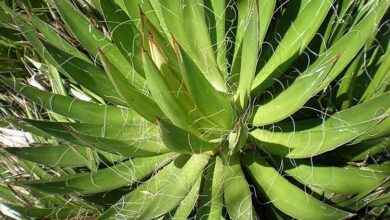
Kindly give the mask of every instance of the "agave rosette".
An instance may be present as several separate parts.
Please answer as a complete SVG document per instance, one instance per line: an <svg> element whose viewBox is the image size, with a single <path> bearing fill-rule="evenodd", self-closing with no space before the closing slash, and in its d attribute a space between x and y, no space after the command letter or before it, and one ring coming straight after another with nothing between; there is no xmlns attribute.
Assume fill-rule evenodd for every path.
<svg viewBox="0 0 390 220"><path fill-rule="evenodd" d="M37 87L25 82L26 75L18 75L15 71L24 71L30 64L15 66L0 77L1 84L39 108L37 116L4 113L3 123L34 134L40 146L21 148L4 148L3 157L18 160L23 169L36 167L31 178L16 177L10 185L2 184L6 196L11 187L25 187L42 200L48 195L58 200L38 207L18 200L4 199L6 207L18 216L62 218L74 216L95 216L101 219L254 219L259 218L336 219L351 218L367 206L363 215L384 217L390 213L387 206L389 166L383 153L388 147L390 95L387 91L389 77L388 22L384 18L390 4L389 0L359 1L344 0L338 1L215 0L153 0L143 1L98 0L86 1L46 0L42 1L2 1L0 13L2 31L16 33L16 39L4 35L3 47L25 51L14 56L21 60L39 60L46 69L50 89ZM46 169L55 170L55 175L48 173ZM65 202L70 198L75 198L73 202Z"/></svg>

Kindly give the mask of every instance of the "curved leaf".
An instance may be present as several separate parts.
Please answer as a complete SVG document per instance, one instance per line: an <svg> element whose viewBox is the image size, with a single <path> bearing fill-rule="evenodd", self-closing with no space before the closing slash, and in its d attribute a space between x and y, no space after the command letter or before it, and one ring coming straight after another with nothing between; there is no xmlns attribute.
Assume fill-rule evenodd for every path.
<svg viewBox="0 0 390 220"><path fill-rule="evenodd" d="M102 214L99 219L115 218L115 216L125 216L130 219L152 219L162 215L174 209L183 200L190 190L206 165L209 158L203 154L189 156L187 155L182 155L172 162L150 179L122 198L118 203L111 207Z"/></svg>
<svg viewBox="0 0 390 220"><path fill-rule="evenodd" d="M196 220L208 220L219 219L222 214L223 204L223 176L224 168L222 160L218 155L217 157L211 158L205 175L204 180L202 192L199 198L199 208L196 215Z"/></svg>
<svg viewBox="0 0 390 220"><path fill-rule="evenodd" d="M64 96L40 90L34 87L24 85L16 81L0 76L0 81L10 88L23 95L33 102L49 110L64 116L77 120L94 124L116 125L125 126L133 120L138 121L140 116L131 109L104 105L100 105L76 99L68 96Z"/></svg>
<svg viewBox="0 0 390 220"><path fill-rule="evenodd" d="M257 92L262 91L271 85L276 82L276 80L289 66L304 50L309 43L324 20L332 4L332 1L310 1L303 9L289 27L284 36L278 43L278 46L268 61L255 77L252 87L252 92ZM317 19L307 19L315 17Z"/></svg>
<svg viewBox="0 0 390 220"><path fill-rule="evenodd" d="M93 56L97 56L99 48L106 53L108 58L120 71L130 82L135 84L140 89L144 88L145 85L143 77L137 73L126 58L122 54L118 48L107 39L97 28L93 27L83 15L72 6L70 2L61 0L54 0L56 7L62 18L72 32L80 42Z"/></svg>
<svg viewBox="0 0 390 220"><path fill-rule="evenodd" d="M157 47L151 51L155 53L152 57L144 51L143 56L144 66L148 85L155 101L163 112L168 118L171 121L176 125L190 131L195 131L192 127L193 122L188 113L193 107L190 99L183 89L180 83L166 65L165 55L161 54L159 49L152 40L152 47ZM160 61L156 61L156 57L160 57ZM154 57L154 60L151 58ZM164 74L161 72L164 71Z"/></svg>
<svg viewBox="0 0 390 220"><path fill-rule="evenodd" d="M62 219L67 219L72 218L78 216L88 216L92 214L92 210L87 210L80 207L79 209L73 208L64 207L48 208L23 207L20 206L6 205L10 208L15 211L23 215L24 216L32 218L41 218Z"/></svg>
<svg viewBox="0 0 390 220"><path fill-rule="evenodd" d="M223 77L219 69L218 70L216 59L213 52L211 42L204 17L203 5L198 0L185 0L186 7L182 7L181 1L171 0L167 0L165 1L160 1L162 14L166 22L168 29L178 42L190 56L210 83L211 83L216 90L223 92L227 91ZM176 21L181 20L181 23Z"/></svg>
<svg viewBox="0 0 390 220"><path fill-rule="evenodd" d="M104 72L104 71L90 63L86 62L79 58L65 52L47 43L42 42L46 50L42 53L49 53L54 60L58 64L54 66L56 67L60 66L61 70L65 71L68 75L78 83L96 94L100 96L104 99L120 105L127 105L117 92L114 87L110 82L109 84L109 79Z"/></svg>
<svg viewBox="0 0 390 220"><path fill-rule="evenodd" d="M124 186L133 184L141 180L149 175L157 168L163 165L175 156L175 153L170 153L153 157L135 158L114 166L102 169L95 172L88 172L75 174L73 175L56 178L52 178L48 180L41 180L21 182L19 183L42 191L51 193L68 194L72 193L87 194L103 192L115 189Z"/></svg>
<svg viewBox="0 0 390 220"><path fill-rule="evenodd" d="M116 91L123 100L131 107L141 115L147 119L151 122L155 122L156 118L164 116L159 108L154 101L147 96L140 92L131 84L127 82L123 75L121 75L116 67L112 65L103 52L99 51L99 56L100 56L109 79L112 83Z"/></svg>
<svg viewBox="0 0 390 220"><path fill-rule="evenodd" d="M291 115L297 111L313 96L316 89L323 81L329 73L340 55L329 59L322 64L314 65L310 66L307 71L297 78L295 82L281 93L270 101L258 107L255 111L252 122L254 126L259 126L273 123L281 120ZM290 97L297 97L293 98Z"/></svg>
<svg viewBox="0 0 390 220"><path fill-rule="evenodd" d="M249 185L246 180L241 167L240 160L237 153L226 159L224 171L223 178L223 185L224 199L229 216L233 219L245 220L252 219L256 219L256 214L252 205L251 193L249 189Z"/></svg>
<svg viewBox="0 0 390 220"><path fill-rule="evenodd" d="M143 68L141 52L142 37L139 31L136 26L136 21L131 21L124 10L118 3L123 1L113 0L99 0L105 20L105 24L106 23L111 32L111 37L115 45L121 45L117 48L122 52L123 56L128 57L131 61L132 65L138 73L144 76L144 72ZM139 8L135 6L134 10L139 10ZM124 1L124 4L129 4L128 1ZM146 4L149 2L145 0Z"/></svg>
<svg viewBox="0 0 390 220"><path fill-rule="evenodd" d="M291 216L298 219L316 219L320 220L335 219L341 219L354 216L352 214L333 207L314 198L297 187L288 181L263 159L260 156L253 153L249 153L242 158L242 161L246 166L253 179L261 190L273 204L278 209Z"/></svg>
<svg viewBox="0 0 390 220"><path fill-rule="evenodd" d="M167 152L169 151L159 140L154 138L146 139L139 138L123 140L119 140L98 136L93 136L86 134L77 133L76 131L72 130L72 127L63 127L63 124L59 123L50 123L44 121L26 120L27 122L45 132L49 134L64 140L65 141L76 144L98 149L125 156L152 156Z"/></svg>
<svg viewBox="0 0 390 220"><path fill-rule="evenodd" d="M369 140L365 140L361 142L348 146L336 149L335 154L346 160L351 161L362 161L366 159L371 156L373 156L386 150L389 150L390 144L390 140L387 136L382 138L378 138Z"/></svg>
<svg viewBox="0 0 390 220"><path fill-rule="evenodd" d="M311 157L336 148L358 137L388 117L388 111L390 104L388 101L390 97L390 93L385 94L367 102L337 113L333 115L324 121L306 120L298 121L291 124L289 123L278 126L281 131L276 131L261 129L255 129L250 135L260 148L270 153L291 158L302 158Z"/></svg>
<svg viewBox="0 0 390 220"><path fill-rule="evenodd" d="M197 154L213 150L219 147L219 143L214 143L208 142L199 138L195 135L188 132L181 128L177 127L170 123L160 119L160 128L161 136L162 140L166 146L170 149L175 152L193 154Z"/></svg>
<svg viewBox="0 0 390 220"><path fill-rule="evenodd" d="M323 189L329 191L343 194L354 193L360 193L378 186L383 183L388 176L388 174L384 173L348 167L340 167L312 164L308 161L304 160L297 160L292 164L285 160L285 166L284 171L296 179L303 184Z"/></svg>
<svg viewBox="0 0 390 220"><path fill-rule="evenodd" d="M189 93L196 107L202 112L203 116L218 125L224 130L228 130L233 126L235 116L229 98L226 94L216 90L210 83L186 52L180 48L176 47L176 51L178 56L179 62L181 66L183 77Z"/></svg>
<svg viewBox="0 0 390 220"><path fill-rule="evenodd" d="M188 194L182 201L176 209L173 214L171 213L169 213L171 219L188 219L188 217L193 209L196 203L198 198L199 190L201 182L202 177L199 177L196 181L192 188Z"/></svg>
<svg viewBox="0 0 390 220"><path fill-rule="evenodd" d="M46 144L36 147L14 148L5 148L6 151L16 156L33 162L47 165L52 166L71 167L75 167L90 166L91 162L89 161L93 155L88 155L88 149L84 147L75 146L59 145L53 145Z"/></svg>

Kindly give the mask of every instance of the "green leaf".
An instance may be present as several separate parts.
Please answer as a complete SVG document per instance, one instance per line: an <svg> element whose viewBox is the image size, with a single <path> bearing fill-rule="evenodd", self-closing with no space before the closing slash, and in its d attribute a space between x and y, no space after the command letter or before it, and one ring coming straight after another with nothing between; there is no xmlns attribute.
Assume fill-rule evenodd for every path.
<svg viewBox="0 0 390 220"><path fill-rule="evenodd" d="M370 130L363 134L358 137L352 141L352 144L359 143L362 141L367 140L383 137L390 135L390 130L388 129L390 125L390 117L387 117L382 121Z"/></svg>
<svg viewBox="0 0 390 220"><path fill-rule="evenodd" d="M7 86L26 97L33 102L47 109L63 116L84 122L95 124L114 125L125 126L129 124L133 121L138 121L140 118L137 113L130 109L105 105L100 105L93 103L82 101L72 97L59 95L52 93L40 90L34 87L25 85L10 79L0 76L0 81Z"/></svg>
<svg viewBox="0 0 390 220"><path fill-rule="evenodd" d="M29 42L38 54L52 64L56 64L56 63L53 58L49 54L45 55L44 50L45 52L44 46L41 42L38 36L39 36L37 31L32 26L27 23L25 18L22 16L18 14L11 9L2 2L0 2L0 4L5 11L10 14L11 14L18 28L23 35Z"/></svg>
<svg viewBox="0 0 390 220"><path fill-rule="evenodd" d="M12 189L8 186L3 183L1 183L0 186L0 201L5 203L12 204L16 205L21 203L21 202L14 193ZM4 171L1 173L6 172L8 171ZM2 178L4 178L3 176Z"/></svg>
<svg viewBox="0 0 390 220"><path fill-rule="evenodd" d="M259 10L258 14L261 15L261 18L258 23L259 25L259 29L258 27L259 33L259 43L262 44L264 40L266 35L269 28L268 28L271 22L275 7L276 1L277 0L258 0L258 10Z"/></svg>
<svg viewBox="0 0 390 220"><path fill-rule="evenodd" d="M167 71L163 74L160 72L161 66L158 67L148 54L144 51L144 65L148 86L150 90L155 101L163 112L174 124L183 128L187 130L195 130L189 127L193 122L187 114L192 106L190 103L189 97L185 94L180 87L180 84L169 69L163 69ZM165 64L161 63L160 64L165 67Z"/></svg>
<svg viewBox="0 0 390 220"><path fill-rule="evenodd" d="M314 156L334 149L358 137L388 117L388 112L390 105L388 101L390 97L390 93L385 94L367 102L337 113L322 122L319 120L304 120L291 123L283 123L276 128L281 130L277 131L262 129L256 129L249 134L257 144L258 147L270 153L291 158L305 158Z"/></svg>
<svg viewBox="0 0 390 220"><path fill-rule="evenodd" d="M60 36L60 32L59 34L55 29L45 22L38 17L33 15L32 14L31 20L35 28L37 28L43 36L43 40L44 39L51 44L71 55L79 58L82 59L87 62L91 63L90 59L84 54L66 40Z"/></svg>
<svg viewBox="0 0 390 220"><path fill-rule="evenodd" d="M43 43L45 50L43 53L48 52L53 59L54 59L56 63L55 67L61 66L61 70L65 71L67 76L69 76L78 83L89 90L100 96L104 99L120 105L127 105L122 98L117 92L112 84L107 82L110 81L106 74L99 68L90 63L86 62L83 60L70 54L68 54L61 50L47 43Z"/></svg>
<svg viewBox="0 0 390 220"><path fill-rule="evenodd" d="M316 219L320 220L335 219L341 219L351 217L354 215L331 206L316 199L289 182L262 158L258 155L249 152L241 159L247 168L251 176L259 188L258 189L267 196L268 200L276 207L283 212L297 219Z"/></svg>
<svg viewBox="0 0 390 220"><path fill-rule="evenodd" d="M156 118L162 117L163 114L159 108L154 101L147 96L138 91L133 85L127 82L123 75L119 73L118 69L113 66L107 58L103 53L104 52L98 51L109 79L112 83L116 91L125 102L142 116L147 119L151 122L155 122Z"/></svg>
<svg viewBox="0 0 390 220"><path fill-rule="evenodd" d="M149 175L157 168L163 165L175 156L174 152L153 157L147 157L131 159L114 166L102 169L95 172L86 172L62 177L52 178L48 180L40 180L20 182L22 184L45 192L63 194L69 194L73 193L86 194L96 193L109 191L120 187L133 184L141 180Z"/></svg>
<svg viewBox="0 0 390 220"><path fill-rule="evenodd" d="M46 144L36 147L12 148L5 148L6 151L16 156L33 162L50 166L75 167L90 166L90 162L92 155L88 155L88 149L84 147L63 145L55 145Z"/></svg>
<svg viewBox="0 0 390 220"><path fill-rule="evenodd" d="M168 148L175 152L193 154L197 154L202 153L207 151L211 151L219 147L219 143L214 143L206 141L201 139L195 135L180 128L164 120L160 120L160 126L161 138L167 148Z"/></svg>
<svg viewBox="0 0 390 220"><path fill-rule="evenodd" d="M133 139L121 140L112 139L99 136L93 136L85 134L77 133L77 131L72 130L72 126L68 127L64 127L63 124L57 123L53 123L42 121L26 120L27 122L45 132L53 136L78 145L88 146L89 147L125 156L153 156L170 151L164 146L159 141L154 138L146 139L148 138L143 139L138 137Z"/></svg>
<svg viewBox="0 0 390 220"><path fill-rule="evenodd" d="M323 81L332 69L332 68L337 62L337 60L339 56L328 58L330 59L323 62L325 63L315 63L309 67L307 71L297 78L294 83L270 101L260 106L253 111L255 111L252 122L254 126L259 126L269 124L283 120L297 111L314 95L315 90ZM295 97L297 98L290 98Z"/></svg>
<svg viewBox="0 0 390 220"><path fill-rule="evenodd" d="M379 186L385 181L389 174L374 171L364 170L358 168L348 167L339 167L313 164L309 161L305 160L295 160L292 165L288 160L284 160L284 171L300 182L305 185L320 188L329 191L342 194L359 193L366 191Z"/></svg>
<svg viewBox="0 0 390 220"><path fill-rule="evenodd" d="M228 74L226 58L226 52L225 31L225 27L226 21L225 23L226 9L227 5L226 0L204 0L204 6L206 9L204 11L206 19L206 23L208 26L208 30L211 42L216 58L217 63L225 78Z"/></svg>
<svg viewBox="0 0 390 220"><path fill-rule="evenodd" d="M382 192L382 190L379 190L375 191L378 186L376 186L361 193L354 195L353 197L341 202L338 202L337 205L341 207L345 207L349 210L356 212L360 209L364 208L366 206L372 201L379 196Z"/></svg>
<svg viewBox="0 0 390 220"><path fill-rule="evenodd" d="M170 215L171 217L171 219L188 219L188 217L193 209L197 201L199 193L199 190L201 182L202 177L199 177L196 181L191 190L188 194L181 202L172 215Z"/></svg>
<svg viewBox="0 0 390 220"><path fill-rule="evenodd" d="M389 149L390 143L390 139L387 137L382 137L384 138L379 138L366 140L359 142L359 143L343 147L336 149L335 154L348 161L362 161L370 157Z"/></svg>
<svg viewBox="0 0 390 220"><path fill-rule="evenodd" d="M224 168L222 160L218 155L217 157L211 158L205 175L201 195L199 199L199 208L195 218L198 220L205 220L209 219L211 220L215 219L219 219L222 214L223 204L223 176Z"/></svg>
<svg viewBox="0 0 390 220"><path fill-rule="evenodd" d="M334 15L335 19L333 23L333 27L332 28L329 32L329 37L326 39L328 43L328 45L331 45L336 41L342 37L345 32L346 28L353 22L354 16L350 16L353 12L352 10L356 7L351 7L358 3L358 1L348 0L344 0L342 1L338 1L337 4L338 13Z"/></svg>
<svg viewBox="0 0 390 220"><path fill-rule="evenodd" d="M240 109L244 109L245 108L250 97L250 93L253 79L254 79L260 46L259 35L259 19L259 9L256 0L251 0L247 1L238 1L238 12L239 14L238 21L239 26L237 30L235 42L237 46L233 60L233 64L231 73L232 75L232 80L235 81L235 76L239 76L237 92L235 98Z"/></svg>
<svg viewBox="0 0 390 220"><path fill-rule="evenodd" d="M344 35L341 39L334 43L328 50L326 54L329 56L335 56L341 52L342 53L338 61L334 66L330 72L328 76L321 85L316 89L316 93L320 92L323 89L333 80L337 77L340 72L345 69L348 64L356 55L359 51L370 38L375 33L377 24L378 24L386 12L388 7L390 6L390 2L386 0L387 1L380 1L378 5L372 10L357 24L350 29L348 33ZM326 58L323 56L316 60L317 63L320 60ZM352 44L349 42L355 42Z"/></svg>
<svg viewBox="0 0 390 220"><path fill-rule="evenodd" d="M25 132L29 132L34 135L36 135L40 137L43 137L49 139L52 137L50 135L31 125L21 119L10 117L6 118L0 118L0 121L10 125L13 127Z"/></svg>
<svg viewBox="0 0 390 220"><path fill-rule="evenodd" d="M88 52L94 56L97 56L99 48L106 53L107 57L126 78L130 82L137 86L141 90L143 89L145 83L143 77L137 73L129 62L129 60L125 58L117 47L113 44L95 27L78 11L72 6L70 2L61 0L54 0L54 2L58 11L68 27L80 42L88 51Z"/></svg>
<svg viewBox="0 0 390 220"><path fill-rule="evenodd" d="M125 11L119 6L114 3L119 1L117 0L100 0L100 3L106 23L111 33L111 37L115 45L121 45L117 48L122 52L123 56L127 57L130 59L135 70L143 76L145 75L143 68L141 52L142 38L140 35L141 34L137 28L135 21L131 21ZM129 1L125 1L124 4L128 4ZM139 10L139 8L137 7L134 9ZM145 0L146 4L149 2Z"/></svg>
<svg viewBox="0 0 390 220"><path fill-rule="evenodd" d="M0 26L11 29L15 29L15 23L11 15L6 13L5 11L0 11L0 22L1 22ZM3 3L1 6L4 7Z"/></svg>
<svg viewBox="0 0 390 220"><path fill-rule="evenodd" d="M223 92L227 91L223 76L218 68L215 56L213 51L211 42L204 17L203 5L198 0L187 0L183 1L186 7L182 7L182 1L171 0L167 0L165 1L160 1L161 10L168 28L171 33L192 59L207 79L213 86L217 90ZM179 20L182 22L177 22Z"/></svg>
<svg viewBox="0 0 390 220"><path fill-rule="evenodd" d="M115 218L115 216L125 216L130 219L152 219L162 215L172 210L179 205L191 189L206 165L208 161L209 157L203 154L195 155L197 154L191 156L185 155L180 156L150 179L122 198L118 203L111 207L102 214L99 219Z"/></svg>
<svg viewBox="0 0 390 220"><path fill-rule="evenodd" d="M267 88L271 85L276 82L276 80L298 57L304 50L309 43L324 20L332 4L332 1L310 1L291 24L283 37L278 43L277 47L270 58L255 77L252 87L252 92L260 92ZM315 17L317 19L307 19Z"/></svg>
<svg viewBox="0 0 390 220"><path fill-rule="evenodd" d="M13 210L18 212L24 216L32 218L41 218L62 219L67 219L72 218L78 216L87 216L92 214L92 212L81 207L78 209L65 207L47 208L24 207L19 206L7 205L8 206Z"/></svg>
<svg viewBox="0 0 390 220"><path fill-rule="evenodd" d="M349 65L346 69L344 74L340 81L340 84L337 90L336 98L335 103L337 109L346 109L350 107L353 103L353 91L357 85L356 83L356 79L359 73L363 66L363 60L364 50L359 53Z"/></svg>
<svg viewBox="0 0 390 220"><path fill-rule="evenodd" d="M390 73L390 50L388 50L384 56L383 54L383 60L375 74L372 80L362 96L359 102L364 102L376 96L377 92L379 92L382 88L387 86L390 80L389 71Z"/></svg>
<svg viewBox="0 0 390 220"><path fill-rule="evenodd" d="M385 205L390 203L390 192L386 192L380 195L376 198L375 199L374 201L370 202L369 206L372 207L376 206Z"/></svg>
<svg viewBox="0 0 390 220"><path fill-rule="evenodd" d="M143 12L143 13L147 15L149 19L155 27L162 27L163 25L164 24L160 23L161 20L157 15L159 13L159 7L153 7L157 4L153 4L153 0L146 1L140 0L134 0L130 1L123 1L124 4L132 21L138 24L139 26L141 17L140 10L141 8Z"/></svg>
<svg viewBox="0 0 390 220"><path fill-rule="evenodd" d="M45 130L48 130L44 128L50 128L53 130L64 133L64 135L69 134L72 132L90 136L92 136L113 139L118 140L129 141L136 140L141 138L146 139L157 142L161 141L159 135L159 127L146 121L140 121L134 122L125 126L113 125L103 125L84 123L63 122L47 121L31 120L25 119L25 122L37 125Z"/></svg>
<svg viewBox="0 0 390 220"><path fill-rule="evenodd" d="M162 56L167 65L173 69L173 74L178 81L182 81L182 74L178 70L180 69L174 48L173 48L171 39L169 36L165 36L157 27L152 24L150 20L145 14L141 14L141 24L143 36L143 47L151 54L153 59L153 54L156 56Z"/></svg>
<svg viewBox="0 0 390 220"><path fill-rule="evenodd" d="M190 95L195 105L199 109L203 116L218 125L225 130L229 130L233 125L235 116L229 98L226 94L216 90L214 88L196 65L189 55L183 50L179 46L178 45L176 50L178 55L179 63L181 64L184 81Z"/></svg>
<svg viewBox="0 0 390 220"><path fill-rule="evenodd" d="M230 158L226 158L226 159L223 177L223 185L224 199L227 211L232 219L246 220L251 219L256 219L256 214L252 205L251 193L249 189L249 185L247 182L242 170L238 154L233 154Z"/></svg>

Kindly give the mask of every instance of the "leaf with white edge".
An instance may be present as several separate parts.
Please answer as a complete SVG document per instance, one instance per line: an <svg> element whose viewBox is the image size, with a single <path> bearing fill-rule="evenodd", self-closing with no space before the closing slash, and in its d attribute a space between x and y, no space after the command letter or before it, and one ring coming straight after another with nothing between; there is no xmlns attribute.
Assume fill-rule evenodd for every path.
<svg viewBox="0 0 390 220"><path fill-rule="evenodd" d="M299 14L289 27L284 36L278 43L277 47L271 57L258 73L253 81L252 90L253 93L262 91L277 81L274 78L278 78L289 66L304 50L309 43L324 20L332 4L332 1L326 1L310 1ZM317 19L307 19L314 17Z"/></svg>
<svg viewBox="0 0 390 220"><path fill-rule="evenodd" d="M346 110L336 113L323 121L319 120L305 120L282 124L277 127L280 131L262 129L260 128L254 130L249 134L257 144L256 146L270 153L291 158L305 158L314 156L334 149L360 136L388 117L390 104L388 101L390 97L390 92L364 103L360 104Z"/></svg>
<svg viewBox="0 0 390 220"><path fill-rule="evenodd" d="M175 152L185 153L192 154L197 154L205 152L214 150L219 147L219 143L209 142L200 138L195 135L180 128L164 120L160 120L160 128L161 138L167 148L168 148Z"/></svg>
<svg viewBox="0 0 390 220"><path fill-rule="evenodd" d="M210 38L208 32L206 23L204 19L204 13L202 4L196 0L185 0L186 7L182 7L181 1L171 0L160 1L162 14L166 22L168 29L178 42L190 56L207 79L213 86L217 90L223 92L227 91L225 83L222 74L218 68L212 47ZM181 23L176 21L181 20Z"/></svg>
<svg viewBox="0 0 390 220"><path fill-rule="evenodd" d="M352 141L352 144L359 143L362 141L366 140L370 140L383 137L390 135L390 130L388 129L390 126L390 117L387 117L382 121L370 130L363 134L358 137Z"/></svg>
<svg viewBox="0 0 390 220"><path fill-rule="evenodd" d="M129 57L131 60L133 66L137 72L144 76L144 72L143 68L141 52L142 38L141 34L137 28L136 22L132 22L124 10L120 6L116 4L119 0L99 0L100 2L105 20L105 24L106 23L111 32L111 37L115 45L119 45L119 49L125 57ZM134 9L138 10L138 6Z"/></svg>
<svg viewBox="0 0 390 220"><path fill-rule="evenodd" d="M259 19L259 9L256 0L251 0L249 1L239 1L238 4L239 17L238 21L241 26L237 29L236 40L237 48L235 51L235 55L233 59L233 64L231 74L239 76L238 85L235 97L235 101L239 104L236 105L241 109L244 109L249 101L252 83L255 76L258 55L260 47L259 43ZM241 19L241 15L246 16ZM232 78L234 81L235 77Z"/></svg>
<svg viewBox="0 0 390 220"><path fill-rule="evenodd" d="M75 167L90 166L90 160L92 156L88 154L88 149L84 147L75 146L59 145L55 145L46 144L36 147L12 148L5 148L6 151L16 156L36 163L43 164L50 166L71 167Z"/></svg>
<svg viewBox="0 0 390 220"><path fill-rule="evenodd" d="M48 218L53 219L67 219L79 216L86 216L91 215L93 211L91 210L85 209L81 207L79 209L75 208L64 207L48 208L38 208L30 206L25 207L9 205L8 204L5 206L9 206L12 210L30 218L44 219Z"/></svg>
<svg viewBox="0 0 390 220"><path fill-rule="evenodd" d="M125 156L152 156L164 153L169 152L169 149L164 146L158 138L136 138L124 140L120 140L114 139L98 136L93 136L79 133L70 127L63 127L63 125L44 121L30 120L25 120L30 124L49 134L53 136L64 140L65 141L79 145L86 146L113 153Z"/></svg>
<svg viewBox="0 0 390 220"><path fill-rule="evenodd" d="M172 210L179 205L191 189L198 178L201 174L209 159L205 154L191 155L182 155L177 158L167 166L165 167L150 179L122 198L118 202L103 213L99 218L99 220L113 218L116 216L125 216L130 219L152 219L162 215Z"/></svg>
<svg viewBox="0 0 390 220"><path fill-rule="evenodd" d="M201 177L199 177L196 181L191 190L188 194L182 201L173 213L169 213L168 215L170 215L171 219L188 219L188 217L193 209L197 201L199 194L199 190L201 183Z"/></svg>
<svg viewBox="0 0 390 220"><path fill-rule="evenodd" d="M265 125L280 121L286 118L294 113L300 109L311 97L315 95L315 90L323 81L332 69L340 55L330 58L323 63L316 64L316 63L309 67L307 71L297 78L294 83L277 96L270 101L258 107L254 110L254 114L252 122L253 126L258 126ZM297 98L290 98L295 97Z"/></svg>
<svg viewBox="0 0 390 220"><path fill-rule="evenodd" d="M124 108L104 105L100 105L93 103L80 100L72 97L59 95L53 93L40 90L34 87L25 85L14 80L0 76L0 81L7 86L26 97L33 102L47 109L63 116L84 122L95 124L114 125L125 126L135 121L140 120L140 116L132 110L128 108Z"/></svg>
<svg viewBox="0 0 390 220"><path fill-rule="evenodd" d="M240 164L240 159L238 154L233 154L230 158L226 158L224 171L223 178L223 185L224 199L227 211L232 219L245 220L251 219L254 220L256 219L256 214L253 207L252 202L251 194L248 182L247 182Z"/></svg>
<svg viewBox="0 0 390 220"><path fill-rule="evenodd" d="M390 69L390 50L388 50L384 56L383 54L383 60L369 85L360 99L360 102L364 102L374 97L375 97L376 93L381 90L381 87L384 87L389 84L390 80L390 73L389 75Z"/></svg>
<svg viewBox="0 0 390 220"><path fill-rule="evenodd" d="M125 102L142 116L147 119L151 122L155 122L157 118L164 116L160 109L154 101L149 97L145 95L136 89L131 83L127 82L124 76L120 74L119 70L114 66L110 62L102 51L99 50L99 56L100 56L109 79L112 83L116 91L119 95Z"/></svg>
<svg viewBox="0 0 390 220"><path fill-rule="evenodd" d="M291 183L286 179L275 169L264 160L261 156L254 153L248 153L241 159L247 168L251 176L259 188L258 189L267 196L269 201L276 207L283 212L297 219L316 219L320 220L337 219L341 219L351 217L354 215L352 214L324 203L314 198L296 186Z"/></svg>
<svg viewBox="0 0 390 220"><path fill-rule="evenodd" d="M86 194L96 193L108 191L124 186L133 184L150 175L157 168L163 165L176 156L174 153L170 153L152 157L145 157L130 159L117 165L99 170L95 172L85 172L62 177L52 178L48 180L37 180L20 182L19 184L21 184L50 193L67 194L75 193Z"/></svg>
<svg viewBox="0 0 390 220"><path fill-rule="evenodd" d="M64 131L61 133L70 133L69 131L85 135L106 138L125 141L136 140L140 138L146 139L153 140L157 142L160 138L159 137L159 129L156 125L149 123L145 120L134 122L125 126L113 125L104 125L85 123L63 122L48 121L44 121L24 119L24 122L35 124L40 124L40 127L45 127L55 129L53 130Z"/></svg>
<svg viewBox="0 0 390 220"><path fill-rule="evenodd" d="M139 25L140 25L141 14L140 9L142 9L143 13L146 14L154 26L159 27L161 27L160 22L160 21L157 16L158 10L159 9L155 7L154 8L151 0L147 1L141 0L133 0L129 1L123 1L124 4L132 21ZM139 29L141 29L140 26Z"/></svg>
<svg viewBox="0 0 390 220"><path fill-rule="evenodd" d="M201 71L196 65L189 55L178 45L174 43L175 47L181 68L184 80L189 93L196 106L202 113L204 117L218 125L223 129L228 130L233 126L235 116L229 98L226 94L216 90L214 88L206 78Z"/></svg>
<svg viewBox="0 0 390 220"><path fill-rule="evenodd" d="M384 137L380 138L377 138L369 140L364 140L358 143L336 149L335 154L340 157L348 161L363 161L370 157L390 149L390 138L388 137Z"/></svg>
<svg viewBox="0 0 390 220"><path fill-rule="evenodd" d="M218 155L217 157L211 158L205 175L204 180L202 192L199 198L199 208L195 218L198 220L205 220L209 219L211 220L215 219L219 219L222 214L223 204L223 176L224 168L222 160Z"/></svg>
<svg viewBox="0 0 390 220"><path fill-rule="evenodd" d="M303 184L323 189L329 191L342 194L355 193L360 193L378 186L382 184L388 177L388 174L379 172L350 167L340 167L311 164L310 161L304 160L296 160L292 163L287 160L284 160L284 171Z"/></svg>
<svg viewBox="0 0 390 220"><path fill-rule="evenodd" d="M219 68L225 77L228 75L227 65L226 58L226 48L225 35L226 21L225 21L227 2L226 0L205 0L204 3L206 10L204 10L206 18L206 23L208 26L208 30L216 59Z"/></svg>
<svg viewBox="0 0 390 220"><path fill-rule="evenodd" d="M145 51L143 55L144 61L144 65L148 86L150 90L155 101L162 111L168 118L171 121L176 125L181 127L185 129L194 131L192 127L193 122L187 113L193 108L188 96L182 91L181 84L177 80L170 70L169 67L165 68L166 64L162 62L159 62L160 66L157 66L154 60ZM161 72L164 71L164 74Z"/></svg>
<svg viewBox="0 0 390 220"><path fill-rule="evenodd" d="M136 72L130 63L130 62L120 51L117 46L110 42L108 38L95 27L90 24L86 18L78 11L72 6L70 2L61 0L54 0L57 9L60 14L62 19L64 20L68 27L80 42L88 51L88 52L94 56L98 56L98 50L99 48L107 54L107 57L126 78L130 82L137 86L141 91L144 87L145 81L143 77Z"/></svg>
<svg viewBox="0 0 390 220"><path fill-rule="evenodd" d="M330 72L328 76L321 85L316 90L316 94L322 90L333 80L339 75L356 55L364 45L372 36L375 32L378 24L385 14L390 5L390 1L386 0L382 0L384 1L379 1L378 5L373 9L357 24L350 29L349 28L349 32L331 46L327 51L326 56L334 56L340 53L342 53L338 60L338 61ZM322 55L316 62L320 60L326 58ZM349 42L355 42L352 44Z"/></svg>
<svg viewBox="0 0 390 220"><path fill-rule="evenodd" d="M52 58L54 59L57 64L55 67L61 66L61 70L65 71L67 76L69 76L78 83L96 94L100 96L104 99L120 105L126 105L122 97L118 94L113 85L109 83L109 79L103 70L79 58L65 52L47 43L43 42L45 49L44 53L49 53Z"/></svg>

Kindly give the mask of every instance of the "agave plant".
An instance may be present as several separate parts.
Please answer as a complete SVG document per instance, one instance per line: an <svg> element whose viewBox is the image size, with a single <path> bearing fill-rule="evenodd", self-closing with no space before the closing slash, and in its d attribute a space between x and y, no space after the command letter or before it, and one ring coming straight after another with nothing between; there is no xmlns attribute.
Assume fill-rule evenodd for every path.
<svg viewBox="0 0 390 220"><path fill-rule="evenodd" d="M2 126L8 131L17 129L33 137L33 141L23 142L24 147L2 146L1 153L0 209L4 218L99 219L308 219L385 218L390 216L388 180L390 169L388 161L390 95L388 91L390 65L389 48L389 21L385 19L390 0L317 0L278 1L274 0L124 0L1 0L0 4L2 112Z"/></svg>

